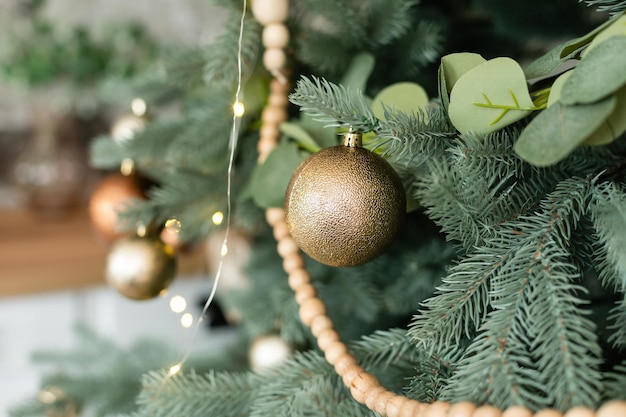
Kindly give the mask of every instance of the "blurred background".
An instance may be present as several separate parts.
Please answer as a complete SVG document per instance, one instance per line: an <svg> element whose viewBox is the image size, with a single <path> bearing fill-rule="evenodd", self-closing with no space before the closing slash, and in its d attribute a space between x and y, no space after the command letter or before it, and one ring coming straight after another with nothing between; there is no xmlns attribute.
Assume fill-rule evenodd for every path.
<svg viewBox="0 0 626 417"><path fill-rule="evenodd" d="M87 155L90 141L99 134L110 132L131 110L132 97L125 96L124 79L154 63L157 49L178 44L200 44L211 41L219 32L224 14L221 10L203 0L0 0L0 417L6 416L8 407L38 390L41 371L31 361L31 353L39 348L68 349L76 344L75 324L80 321L121 346L128 346L143 337L167 338L174 346L186 348L193 337L188 314L198 315L203 301L197 297L210 290L206 277L206 258L202 247L181 257L180 271L186 279L178 279L166 296L140 303L126 299L104 285L103 269L107 248L94 236L87 212L88 196L102 174L87 166ZM221 343L215 332L201 330L197 343Z"/></svg>

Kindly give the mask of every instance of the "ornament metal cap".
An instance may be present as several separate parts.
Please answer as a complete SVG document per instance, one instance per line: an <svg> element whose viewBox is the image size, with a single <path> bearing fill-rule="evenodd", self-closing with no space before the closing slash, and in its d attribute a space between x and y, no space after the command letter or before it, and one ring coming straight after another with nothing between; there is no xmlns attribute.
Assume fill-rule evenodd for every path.
<svg viewBox="0 0 626 417"><path fill-rule="evenodd" d="M351 127L348 132L344 133L343 140L343 146L349 147L358 148L362 147L362 133L357 131L353 131Z"/></svg>

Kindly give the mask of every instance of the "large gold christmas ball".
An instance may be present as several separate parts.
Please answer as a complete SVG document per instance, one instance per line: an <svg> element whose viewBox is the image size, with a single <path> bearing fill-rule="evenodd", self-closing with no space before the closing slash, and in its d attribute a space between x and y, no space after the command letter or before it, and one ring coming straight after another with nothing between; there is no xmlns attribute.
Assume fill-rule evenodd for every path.
<svg viewBox="0 0 626 417"><path fill-rule="evenodd" d="M112 245L107 258L105 275L107 282L121 294L131 299L138 300L146 300L156 297L169 287L176 274L176 261L174 249L156 237L149 237L130 236L119 239Z"/></svg>
<svg viewBox="0 0 626 417"><path fill-rule="evenodd" d="M323 149L303 161L294 174L288 186L285 202L286 220L293 238L302 250L314 259L327 265L341 267L356 266L370 261L382 254L392 243L401 226L406 209L406 198L401 180L389 163L380 156L361 147L360 133L350 132L344 136L344 145Z"/></svg>
<svg viewBox="0 0 626 417"><path fill-rule="evenodd" d="M143 198L143 192L139 182L135 176L124 176L120 174L110 174L102 179L94 189L90 196L88 209L92 227L98 237L108 243L112 242L120 237L129 234L120 230L119 213L124 207L134 199L139 199Z"/></svg>

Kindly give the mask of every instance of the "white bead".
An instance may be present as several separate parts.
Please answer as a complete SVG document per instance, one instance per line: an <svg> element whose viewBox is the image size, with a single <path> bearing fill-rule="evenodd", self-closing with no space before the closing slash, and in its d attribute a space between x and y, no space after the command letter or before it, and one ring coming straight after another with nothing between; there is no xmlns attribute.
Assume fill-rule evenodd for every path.
<svg viewBox="0 0 626 417"><path fill-rule="evenodd" d="M263 25L267 25L273 23L278 23L286 21L288 16L288 0L254 0L252 3L252 12L257 21Z"/></svg>
<svg viewBox="0 0 626 417"><path fill-rule="evenodd" d="M287 28L284 24L278 23L274 23L268 25L264 27L262 34L262 42L265 48L284 48L288 45L289 41L289 33Z"/></svg>
<svg viewBox="0 0 626 417"><path fill-rule="evenodd" d="M286 55L283 49L275 48L271 48L265 50L263 57L263 63L266 69L271 72L274 71L278 71L285 67L286 61Z"/></svg>

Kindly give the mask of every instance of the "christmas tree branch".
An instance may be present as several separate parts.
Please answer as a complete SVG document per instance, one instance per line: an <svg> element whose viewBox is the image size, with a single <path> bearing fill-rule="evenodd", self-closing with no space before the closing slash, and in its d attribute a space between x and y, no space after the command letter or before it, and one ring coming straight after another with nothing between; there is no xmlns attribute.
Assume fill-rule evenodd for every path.
<svg viewBox="0 0 626 417"><path fill-rule="evenodd" d="M289 97L291 102L301 107L301 111L309 112L315 119L334 127L351 127L356 131L368 132L379 129L380 123L371 110L369 104L360 92L349 89L341 85L334 84L322 78L315 77L309 78L303 76L297 83L295 91Z"/></svg>

